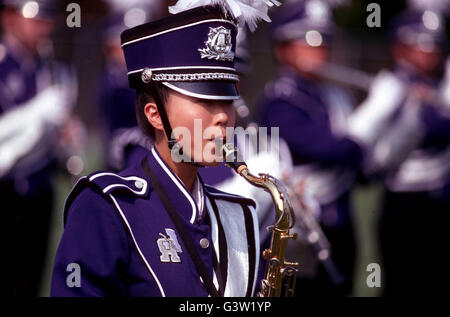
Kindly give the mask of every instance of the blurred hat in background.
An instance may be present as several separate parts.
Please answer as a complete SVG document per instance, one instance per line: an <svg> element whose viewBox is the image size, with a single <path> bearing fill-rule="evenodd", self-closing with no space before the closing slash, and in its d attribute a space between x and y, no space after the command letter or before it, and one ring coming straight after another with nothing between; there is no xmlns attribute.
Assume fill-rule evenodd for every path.
<svg viewBox="0 0 450 317"><path fill-rule="evenodd" d="M250 54L248 48L248 37L246 29L242 27L239 27L238 30L236 41L235 63L235 67L236 71L240 74L247 74L250 69Z"/></svg>
<svg viewBox="0 0 450 317"><path fill-rule="evenodd" d="M389 35L390 41L410 46L414 46L423 51L430 52L440 50L445 47L447 38L446 33L446 29L444 15L449 12L450 4L449 0L410 0L406 9L394 18L389 27Z"/></svg>
<svg viewBox="0 0 450 317"><path fill-rule="evenodd" d="M326 45L330 43L333 37L336 27L333 17L330 5L326 0L296 0L285 3L277 13L273 20L271 34L272 40L278 43L292 41L302 41L311 46L317 46Z"/></svg>
<svg viewBox="0 0 450 317"><path fill-rule="evenodd" d="M55 0L41 0L37 1L15 0L4 0L0 2L1 6L12 8L16 10L20 13L26 18L40 19L44 20L51 19L60 12L60 3Z"/></svg>
<svg viewBox="0 0 450 317"><path fill-rule="evenodd" d="M102 37L103 41L107 41L120 39L120 34L125 30L154 20L160 17L162 13L162 0L155 0L151 1L139 0L124 1L114 0L110 0L106 2L109 6L110 12L104 19L102 22Z"/></svg>

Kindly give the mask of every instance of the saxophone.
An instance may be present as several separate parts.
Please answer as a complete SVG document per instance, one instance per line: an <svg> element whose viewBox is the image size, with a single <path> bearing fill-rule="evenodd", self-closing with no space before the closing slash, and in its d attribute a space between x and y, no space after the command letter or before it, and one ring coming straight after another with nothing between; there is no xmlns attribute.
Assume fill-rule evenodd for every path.
<svg viewBox="0 0 450 317"><path fill-rule="evenodd" d="M261 283L261 288L260 297L280 297L283 291L285 297L290 297L294 296L295 288L295 279L298 263L292 263L285 260L286 247L289 239L297 239L297 233L290 233L290 229L294 226L295 219L285 186L275 178L268 174L260 174L257 176L251 174L246 165L239 157L238 151L232 144L228 143L222 146L222 151L224 159L228 166L232 168L249 183L255 186L262 188L270 194L275 206L275 224L269 228L272 232L270 248L263 251L263 257L267 261L264 278Z"/></svg>

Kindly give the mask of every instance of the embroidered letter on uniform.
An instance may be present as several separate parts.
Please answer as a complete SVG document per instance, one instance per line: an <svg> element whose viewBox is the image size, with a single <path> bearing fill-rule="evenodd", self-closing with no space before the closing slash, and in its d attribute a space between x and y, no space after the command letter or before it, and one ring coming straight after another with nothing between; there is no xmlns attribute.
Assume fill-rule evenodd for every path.
<svg viewBox="0 0 450 317"><path fill-rule="evenodd" d="M163 233L159 233L162 238L157 239L157 243L158 247L161 253L160 258L161 262L165 263L169 262L178 263L182 262L178 254L178 253L182 253L181 247L178 242L175 232L173 229L166 228L165 231L167 235L166 237Z"/></svg>

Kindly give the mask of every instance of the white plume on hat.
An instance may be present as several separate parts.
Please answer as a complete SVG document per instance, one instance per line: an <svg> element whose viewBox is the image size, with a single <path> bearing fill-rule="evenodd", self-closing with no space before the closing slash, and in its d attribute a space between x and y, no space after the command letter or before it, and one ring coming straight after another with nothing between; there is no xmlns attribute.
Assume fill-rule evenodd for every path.
<svg viewBox="0 0 450 317"><path fill-rule="evenodd" d="M270 7L282 5L279 1L275 0L180 0L173 6L169 7L169 13L175 14L198 7L205 6L219 6L223 9L225 13L231 14L232 17L237 20L239 25L247 24L252 32L256 29L258 21L262 20L270 23L271 21L268 15L268 10Z"/></svg>

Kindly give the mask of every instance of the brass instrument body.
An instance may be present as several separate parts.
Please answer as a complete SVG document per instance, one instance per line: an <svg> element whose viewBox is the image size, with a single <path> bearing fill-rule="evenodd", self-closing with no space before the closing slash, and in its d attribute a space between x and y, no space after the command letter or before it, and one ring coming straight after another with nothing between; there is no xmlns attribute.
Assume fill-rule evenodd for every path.
<svg viewBox="0 0 450 317"><path fill-rule="evenodd" d="M284 281L285 296L293 296L295 289L295 276L297 263L290 263L285 260L286 247L289 239L297 239L297 233L290 234L290 230L292 227L293 217L292 208L289 202L286 192L280 191L280 183L277 183L276 179L267 174L260 174L259 177L252 175L246 166L242 165L236 171L252 185L262 188L270 194L274 203L275 211L275 224L270 228L272 232L271 243L269 249L264 250L263 256L267 261L265 276L262 282L260 297L280 297L282 293Z"/></svg>

